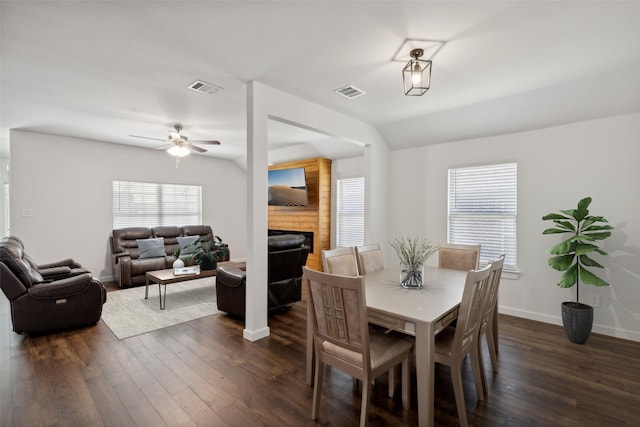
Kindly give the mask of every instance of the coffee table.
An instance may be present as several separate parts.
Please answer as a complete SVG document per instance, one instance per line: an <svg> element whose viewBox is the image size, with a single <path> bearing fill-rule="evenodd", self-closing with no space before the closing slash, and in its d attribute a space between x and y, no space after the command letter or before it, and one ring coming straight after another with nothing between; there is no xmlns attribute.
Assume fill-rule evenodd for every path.
<svg viewBox="0 0 640 427"><path fill-rule="evenodd" d="M217 274L217 270L201 270L197 273L193 274L186 274L174 275L174 269L165 269L161 270L150 271L146 273L145 295L145 299L148 299L149 283L157 283L159 291L160 309L164 311L166 303L166 286L169 284L209 277L216 276ZM246 262L223 261L225 262L219 262L218 265L230 265L242 269L246 268ZM162 288L163 284L164 286L164 294Z"/></svg>

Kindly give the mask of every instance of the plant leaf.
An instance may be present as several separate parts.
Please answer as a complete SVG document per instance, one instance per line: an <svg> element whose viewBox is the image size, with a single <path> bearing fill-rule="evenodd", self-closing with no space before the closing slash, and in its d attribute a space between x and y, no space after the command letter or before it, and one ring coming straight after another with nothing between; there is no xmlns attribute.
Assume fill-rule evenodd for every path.
<svg viewBox="0 0 640 427"><path fill-rule="evenodd" d="M542 217L543 220L565 220L570 219L568 216L562 215L555 213L551 213Z"/></svg>
<svg viewBox="0 0 640 427"><path fill-rule="evenodd" d="M579 258L579 262L583 265L589 266L592 267L604 268L601 264L587 256L588 255L580 255Z"/></svg>
<svg viewBox="0 0 640 427"><path fill-rule="evenodd" d="M586 233L579 235L584 239L592 241L603 240L611 235L611 232L606 231L608 232L600 232Z"/></svg>
<svg viewBox="0 0 640 427"><path fill-rule="evenodd" d="M558 286L565 288L569 288L575 285L577 282L578 277L577 264L574 264L571 268L563 273L559 282L558 281Z"/></svg>
<svg viewBox="0 0 640 427"><path fill-rule="evenodd" d="M576 254L570 254L568 255L564 255L553 257L548 260L548 265L555 269L559 271L565 271L569 269L572 265Z"/></svg>
<svg viewBox="0 0 640 427"><path fill-rule="evenodd" d="M548 254L564 255L570 252L573 252L573 248L574 244L571 238L567 240L562 242L554 246L548 250Z"/></svg>
<svg viewBox="0 0 640 427"><path fill-rule="evenodd" d="M564 230L556 228L551 228L544 230L542 234L560 234L562 233L573 232L569 230Z"/></svg>
<svg viewBox="0 0 640 427"><path fill-rule="evenodd" d="M583 268L582 268L580 273L580 277L585 284L589 284L597 286L609 286L609 283Z"/></svg>
<svg viewBox="0 0 640 427"><path fill-rule="evenodd" d="M581 210L587 210L589 206L592 201L592 199L591 197L587 197L582 199L578 202L578 209Z"/></svg>

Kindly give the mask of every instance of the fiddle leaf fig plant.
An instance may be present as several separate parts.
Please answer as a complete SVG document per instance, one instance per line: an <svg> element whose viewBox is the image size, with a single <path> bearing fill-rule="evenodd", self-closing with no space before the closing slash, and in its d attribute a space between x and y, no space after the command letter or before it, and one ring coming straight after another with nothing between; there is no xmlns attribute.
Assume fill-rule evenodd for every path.
<svg viewBox="0 0 640 427"><path fill-rule="evenodd" d="M569 288L577 284L576 300L579 304L579 289L580 279L585 284L589 284L597 286L609 286L608 282L597 276L585 267L605 268L590 256L594 252L603 255L608 254L596 244L609 237L614 227L608 225L608 220L600 216L591 216L588 208L592 200L590 196L578 201L577 209L561 210L557 213L552 213L545 215L541 219L553 221L554 227L544 230L542 234L569 234L568 238L546 251L553 256L548 261L549 266L556 270L563 272L557 286Z"/></svg>

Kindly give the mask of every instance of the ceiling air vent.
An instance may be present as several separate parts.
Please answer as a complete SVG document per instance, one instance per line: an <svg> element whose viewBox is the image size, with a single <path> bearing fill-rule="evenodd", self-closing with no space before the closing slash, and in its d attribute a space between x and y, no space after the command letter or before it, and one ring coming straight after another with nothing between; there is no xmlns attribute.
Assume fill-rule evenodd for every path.
<svg viewBox="0 0 640 427"><path fill-rule="evenodd" d="M205 81L196 80L188 86L188 88L201 93L211 94L215 94L224 88L212 84L204 82Z"/></svg>
<svg viewBox="0 0 640 427"><path fill-rule="evenodd" d="M353 99L355 98L366 94L367 93L359 89L352 85L347 85L347 86L337 89L334 90L334 92L348 99Z"/></svg>

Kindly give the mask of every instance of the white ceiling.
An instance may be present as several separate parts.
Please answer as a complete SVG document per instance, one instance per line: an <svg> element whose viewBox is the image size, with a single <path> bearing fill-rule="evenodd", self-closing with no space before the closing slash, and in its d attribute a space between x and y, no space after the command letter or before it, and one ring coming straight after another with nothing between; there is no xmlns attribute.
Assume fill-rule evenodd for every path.
<svg viewBox="0 0 640 427"><path fill-rule="evenodd" d="M1 32L0 143L7 148L9 129L20 129L153 148L163 143L128 136L132 134L164 139L174 123L180 122L190 139L219 139L222 146L207 146L208 155L244 162L246 141L246 83L252 79L374 125L393 149L508 133L595 118L640 111L640 1L297 1L116 1L1 1ZM359 155L361 147L274 121L270 127L270 162L317 156L339 158ZM432 89L420 98L403 96L401 69L405 64L391 60L406 38L446 41L433 59ZM196 78L225 88L211 96L186 89ZM350 84L368 93L351 101L337 95L332 90Z"/></svg>

